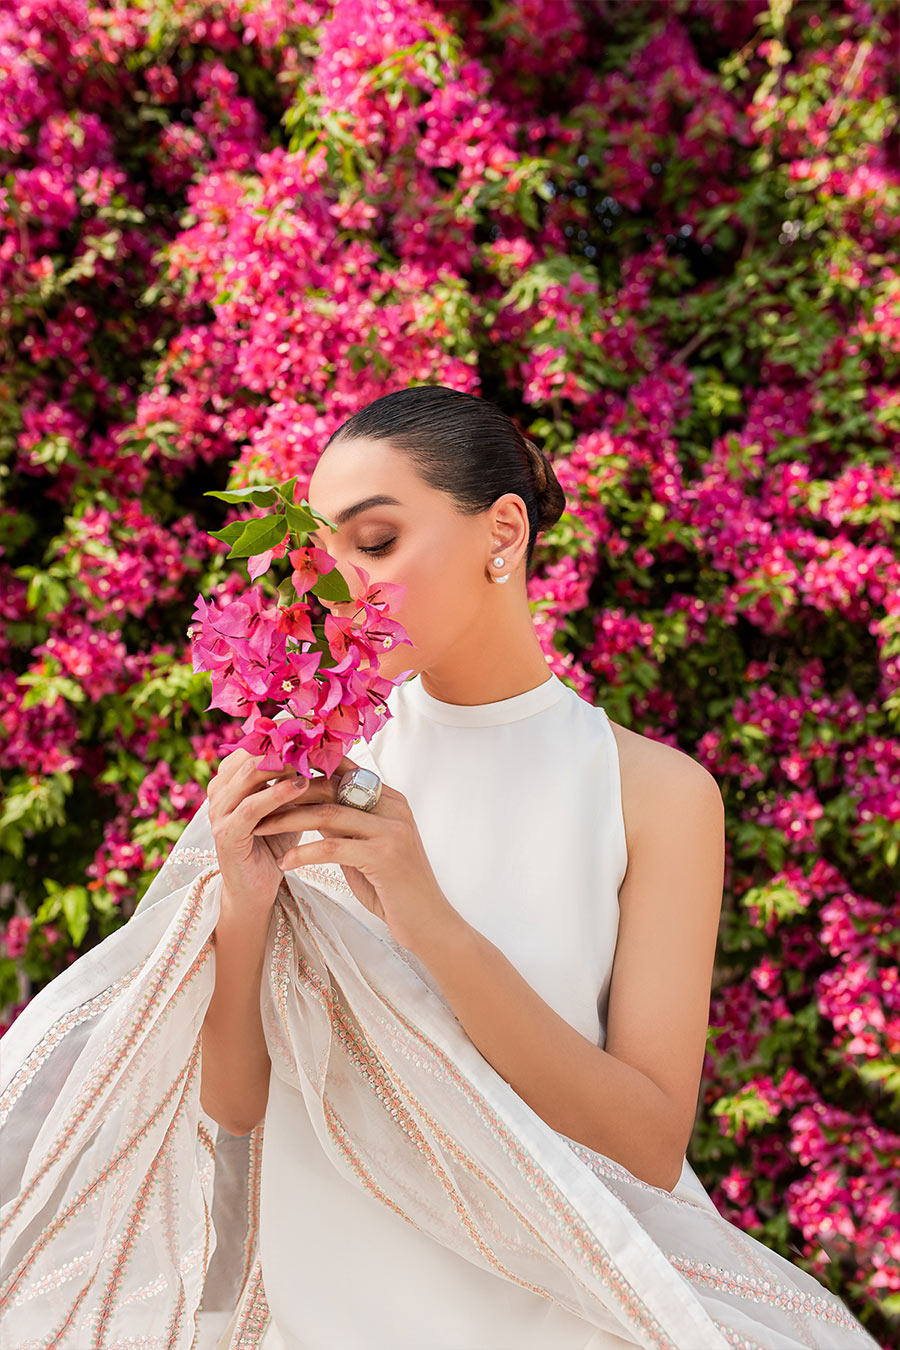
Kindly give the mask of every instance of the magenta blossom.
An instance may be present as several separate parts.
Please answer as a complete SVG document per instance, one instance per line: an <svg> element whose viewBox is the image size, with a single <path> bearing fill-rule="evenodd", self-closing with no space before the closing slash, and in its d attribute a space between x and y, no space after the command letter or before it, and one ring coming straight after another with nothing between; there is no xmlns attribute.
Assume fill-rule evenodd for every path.
<svg viewBox="0 0 900 1350"><path fill-rule="evenodd" d="M411 673L407 671L391 681L378 673L379 653L410 640L401 624L388 616L389 608L401 599L406 587L385 583L371 584L367 571L354 566L359 580L349 602L354 608L353 615L326 615L322 640L317 644L308 606L302 599L290 605L268 604L255 586L221 605L198 596L190 629L193 670L211 672L212 706L243 719L243 738L220 748L222 754L239 747L260 758L259 768L275 773L288 766L307 778L318 770L330 777L355 740L371 738L388 717L387 698L391 688ZM324 549L300 547L287 554L293 567L292 582L298 595L306 595L336 562ZM251 557L251 574L266 554Z"/></svg>

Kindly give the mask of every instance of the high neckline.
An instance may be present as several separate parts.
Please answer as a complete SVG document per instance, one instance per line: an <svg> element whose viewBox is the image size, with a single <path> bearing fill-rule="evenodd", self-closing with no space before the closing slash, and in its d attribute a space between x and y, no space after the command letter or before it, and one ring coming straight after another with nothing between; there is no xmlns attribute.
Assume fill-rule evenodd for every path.
<svg viewBox="0 0 900 1350"><path fill-rule="evenodd" d="M428 693L423 687L420 672L400 686L415 709L430 720L456 726L481 727L514 722L550 707L560 699L567 687L560 678L551 671L547 680L519 694L505 699L474 705L462 705L439 700Z"/></svg>

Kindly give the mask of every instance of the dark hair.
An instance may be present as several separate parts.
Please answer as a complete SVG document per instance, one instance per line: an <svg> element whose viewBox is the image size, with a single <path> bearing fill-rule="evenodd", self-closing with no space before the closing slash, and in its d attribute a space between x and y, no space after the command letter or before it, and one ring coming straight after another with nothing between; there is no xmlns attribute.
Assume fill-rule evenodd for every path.
<svg viewBox="0 0 900 1350"><path fill-rule="evenodd" d="M391 446L407 454L426 483L452 497L463 514L477 514L489 508L501 495L512 492L522 498L530 522L525 575L529 575L537 532L556 524L566 507L566 496L547 457L496 404L471 394L440 385L422 384L399 389L372 401L350 417L332 435L324 447L354 438L390 441Z"/></svg>

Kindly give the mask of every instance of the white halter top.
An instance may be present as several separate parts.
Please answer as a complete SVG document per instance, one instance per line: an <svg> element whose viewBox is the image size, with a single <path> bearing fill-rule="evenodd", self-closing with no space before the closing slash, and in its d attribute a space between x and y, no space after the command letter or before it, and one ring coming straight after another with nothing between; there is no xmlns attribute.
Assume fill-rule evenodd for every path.
<svg viewBox="0 0 900 1350"><path fill-rule="evenodd" d="M439 701L426 692L418 675L391 689L387 704L393 715L369 742L356 741L348 756L407 796L437 882L454 907L505 954L543 999L592 1042L604 1046L610 981L618 929L618 894L627 864L617 745L606 715L552 674L540 684L509 699L468 706ZM260 1250L264 1283L274 1322L272 1350L526 1350L621 1350L634 1342L592 1328L566 1309L475 1265L421 1232L338 1174L313 1131L302 1096L272 1072L265 1124L260 1195ZM675 1194L716 1210L686 1159ZM345 888L340 900L383 937L385 925ZM308 864L312 882L320 865ZM297 842L319 836L309 830Z"/></svg>
<svg viewBox="0 0 900 1350"><path fill-rule="evenodd" d="M617 745L604 710L585 701L552 672L548 679L519 695L491 703L466 705L443 702L426 693L419 674L393 689L387 700L392 716L368 743L359 740L349 752L351 758L406 795L439 886L464 919L498 946L544 1000L594 1044L604 1045L609 987L619 921L618 892L625 874L627 858Z"/></svg>

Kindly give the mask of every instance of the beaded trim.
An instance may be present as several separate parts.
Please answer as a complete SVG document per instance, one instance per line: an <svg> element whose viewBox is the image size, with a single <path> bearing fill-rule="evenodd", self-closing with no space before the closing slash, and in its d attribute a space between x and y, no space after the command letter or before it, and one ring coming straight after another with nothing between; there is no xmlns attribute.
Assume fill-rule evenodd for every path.
<svg viewBox="0 0 900 1350"><path fill-rule="evenodd" d="M167 861L176 864L181 863L191 866L199 866L218 865L218 855L216 850L201 849L194 846L180 846L175 848L170 852Z"/></svg>
<svg viewBox="0 0 900 1350"><path fill-rule="evenodd" d="M93 1273L73 1297L62 1324L53 1331L49 1344L63 1338L88 1294L93 1296L91 1346L110 1348L109 1327L120 1283L135 1245L146 1226L146 1208L160 1177L169 1192L172 1182L166 1164L183 1124L185 1106L196 1092L201 1050L198 1037L186 1064L162 1096L145 1110L145 1087L137 1093L132 1119L140 1123L108 1162L48 1222L0 1290L0 1301L6 1306L30 1269L71 1219L104 1186L110 1187L112 1207L120 1204L127 1181L128 1162L139 1141L176 1101L165 1136L140 1184L123 1231L118 1236L118 1248L105 1288L98 1294ZM212 938L206 940L186 970L179 972L176 967L201 916L203 890L213 874L208 872L195 878L165 951L153 967L150 982L85 1078L78 1098L55 1141L46 1150L38 1168L9 1207L0 1227L4 1232L49 1172L72 1146L82 1125L98 1110L97 1103L153 1020L152 1012L161 1009L150 1036L163 1034L166 1014L202 970L212 954ZM60 1018L40 1040L3 1096L6 1111L69 1029L110 1005L146 967L146 962L78 1008ZM215 1159L210 1133L198 1122L198 1168L208 1182ZM178 1340L185 1317L185 1296L183 1287L173 1309L167 1333L170 1344ZM65 1280L84 1267L80 1259L55 1270L53 1278ZM203 1260L207 1263L211 1244L210 1216L204 1193L205 1229ZM158 1345L159 1337L117 1338L115 1345ZM128 1297L152 1297L155 1285ZM164 1234L171 1244L174 1231L163 1218ZM177 1209L175 1196L169 1210L173 1224ZM199 1246L184 1258L201 1254Z"/></svg>
<svg viewBox="0 0 900 1350"><path fill-rule="evenodd" d="M230 1341L229 1350L254 1350L259 1346L271 1316L265 1293L260 1258L256 1257L248 1282L241 1300L239 1315Z"/></svg>
<svg viewBox="0 0 900 1350"><path fill-rule="evenodd" d="M758 1303L762 1302L807 1316L811 1316L851 1330L858 1330L858 1322L847 1309L825 1297L814 1295L798 1289L786 1286L773 1279L765 1279L732 1271L725 1267L697 1261L667 1253L669 1261L689 1279Z"/></svg>
<svg viewBox="0 0 900 1350"><path fill-rule="evenodd" d="M668 1345L664 1332L599 1243L598 1236L583 1221L493 1110L441 1050L378 990L386 1009L441 1065L451 1080L468 1098L549 1208L555 1210L567 1236L574 1239L606 1286L616 1293L621 1309L649 1334L647 1345ZM501 1191L484 1175L409 1090L404 1080L389 1073L333 990L299 954L296 969L301 982L325 1010L335 1035L365 1082L417 1148L436 1177L446 1186L452 1185L421 1133L416 1119L426 1122L447 1152L506 1200ZM718 1214L702 1210L740 1259L746 1261L751 1274L663 1252L675 1270L691 1281L754 1302L781 1308L805 1339L810 1330L800 1319L813 1318L857 1332L861 1326L845 1306L823 1287L821 1297L781 1282L754 1249L753 1241ZM635 1183L697 1213L698 1205L641 1181L616 1162L565 1136L560 1136L598 1176ZM333 1141L370 1194L396 1210L396 1204L381 1191L354 1150L333 1105L323 1096L324 1115ZM273 982L286 1026L285 996L290 980L289 964L294 943L284 911L279 911L272 970ZM733 1350L766 1350L763 1346L710 1316ZM315 935L324 936L303 897L294 897L305 921L307 933L327 972L327 963ZM460 1212L461 1220L489 1262L503 1271L498 1259L472 1232L467 1213ZM511 1277L557 1303L550 1293ZM323 1053L320 1080L327 1064L327 1049ZM513 1211L537 1238L523 1214ZM393 1046L409 1054L396 1038Z"/></svg>
<svg viewBox="0 0 900 1350"><path fill-rule="evenodd" d="M244 1248L244 1261L241 1280L242 1286L250 1274L256 1254L259 1226L260 1189L264 1124L264 1117L251 1132L249 1138L247 1213L247 1232Z"/></svg>
<svg viewBox="0 0 900 1350"><path fill-rule="evenodd" d="M343 894L352 895L355 899L355 894L347 883L339 864L315 863L313 864L302 864L295 868L290 870L297 873L303 881L309 879L324 885Z"/></svg>
<svg viewBox="0 0 900 1350"><path fill-rule="evenodd" d="M5 1090L0 1101L0 1126L4 1123L11 1108L38 1070L71 1029L79 1025L89 1017L102 1012L114 1002L136 978L144 968L140 965L84 1003L58 1019L30 1052Z"/></svg>
<svg viewBox="0 0 900 1350"><path fill-rule="evenodd" d="M527 1151L515 1133L510 1131L444 1053L400 1012L380 990L382 1001L398 1023L427 1048L431 1058L439 1062L447 1077L468 1098L503 1149L512 1158L548 1210L555 1213L565 1233L605 1287L610 1290L618 1306L633 1327L641 1329L646 1345L657 1350L679 1350L600 1242L599 1235L590 1228ZM305 987L324 1006L334 1034L341 1042L352 1065L368 1059L371 1076L362 1073L375 1092L398 1111L398 1126L422 1149L421 1135L411 1115L398 1100L397 1086L376 1056L360 1048L358 1039L336 1003L333 988L325 985L302 958L295 969ZM283 991L290 978L286 965L293 945L287 919L279 910L276 942L273 952L273 983ZM306 901L296 896L306 922L309 938L322 956L313 934L320 931ZM428 1162L441 1185L453 1186L435 1159ZM335 1123L331 1109L324 1116L337 1148L343 1152L343 1141L334 1135ZM423 1104L417 1101L407 1089L403 1092L423 1119L431 1120ZM498 1257L476 1240L485 1257L499 1270L505 1270ZM386 1199L377 1188L372 1191L367 1174L356 1174L374 1199ZM545 1289L514 1277L532 1291L558 1303ZM435 1124L443 1146L448 1146L454 1141ZM476 1239L463 1211L459 1215L471 1238ZM473 1160L464 1156L465 1165L477 1172Z"/></svg>
<svg viewBox="0 0 900 1350"><path fill-rule="evenodd" d="M716 1318L713 1318L714 1323L726 1340L729 1346L736 1350L770 1350L770 1348L755 1340L751 1340L742 1332Z"/></svg>

